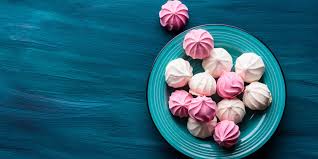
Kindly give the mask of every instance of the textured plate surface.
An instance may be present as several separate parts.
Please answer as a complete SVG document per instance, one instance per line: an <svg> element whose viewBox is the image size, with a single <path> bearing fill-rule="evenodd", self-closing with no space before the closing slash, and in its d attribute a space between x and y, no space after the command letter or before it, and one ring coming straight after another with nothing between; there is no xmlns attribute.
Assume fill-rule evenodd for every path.
<svg viewBox="0 0 318 159"><path fill-rule="evenodd" d="M218 147L212 139L202 140L194 137L186 130L186 119L181 120L172 116L169 111L168 106L168 99L172 89L167 86L164 78L165 68L169 61L181 57L190 61L195 73L203 71L200 60L193 60L186 56L182 48L182 42L185 35L189 30L180 34L170 41L160 52L154 64L149 78L147 91L148 104L151 116L156 126L161 134L174 148L188 156L195 158L209 158L213 157L222 158L239 158L244 157L254 152L267 142L276 130L282 116L284 110L286 94L285 87L285 83L281 69L277 61L269 49L261 42L253 36L242 30L234 27L223 25L203 25L191 29L196 29L201 28L209 31L215 39L215 47L223 47L232 55L234 63L239 55L244 52L254 52L262 57L266 67L265 72L261 80L263 83L267 84L272 93L273 99L271 106L266 110L262 112L254 112L247 110L247 114L240 125L241 135L238 143L234 149L230 150L225 150ZM220 100L213 98L217 101Z"/></svg>

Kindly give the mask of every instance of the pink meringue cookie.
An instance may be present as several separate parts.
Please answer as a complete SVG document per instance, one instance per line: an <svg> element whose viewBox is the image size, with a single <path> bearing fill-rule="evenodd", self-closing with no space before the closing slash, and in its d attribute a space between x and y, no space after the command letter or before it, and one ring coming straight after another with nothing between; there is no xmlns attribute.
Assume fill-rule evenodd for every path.
<svg viewBox="0 0 318 159"><path fill-rule="evenodd" d="M181 2L177 0L173 0L175 1L166 1L168 2L163 5L162 4L161 10L159 13L160 20L160 24L168 30L170 31L175 30L179 30L183 28L187 22L189 18L188 9L185 5Z"/></svg>
<svg viewBox="0 0 318 159"><path fill-rule="evenodd" d="M216 142L222 147L229 148L235 145L238 141L238 139L240 135L239 127L232 121L227 120L223 120L216 125L213 137Z"/></svg>
<svg viewBox="0 0 318 159"><path fill-rule="evenodd" d="M191 103L188 110L189 116L201 122L207 122L211 120L215 117L217 108L216 104L211 98L204 96L199 96L197 97L192 99Z"/></svg>
<svg viewBox="0 0 318 159"><path fill-rule="evenodd" d="M191 103L192 98L193 98L191 94L186 91L182 90L177 90L173 92L169 98L169 108L171 112L174 116L177 116L181 118L183 117L187 117L188 115L188 110L189 106Z"/></svg>
<svg viewBox="0 0 318 159"><path fill-rule="evenodd" d="M183 43L183 49L184 49L186 54L194 59L203 59L209 57L213 48L214 48L214 40L212 36L208 31L202 29L198 29L196 30L192 30L186 34Z"/></svg>
<svg viewBox="0 0 318 159"><path fill-rule="evenodd" d="M217 88L216 88L218 95L224 98L231 99L243 92L244 88L244 82L241 77L234 72L224 72L217 81Z"/></svg>

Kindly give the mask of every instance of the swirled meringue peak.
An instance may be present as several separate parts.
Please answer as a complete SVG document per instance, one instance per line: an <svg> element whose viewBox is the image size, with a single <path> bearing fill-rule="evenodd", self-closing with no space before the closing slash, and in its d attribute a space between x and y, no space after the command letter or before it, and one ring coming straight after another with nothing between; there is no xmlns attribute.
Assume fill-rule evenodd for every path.
<svg viewBox="0 0 318 159"><path fill-rule="evenodd" d="M240 135L239 127L232 121L227 120L223 120L216 125L213 137L216 142L222 147L229 148L235 145L238 141L238 139Z"/></svg>
<svg viewBox="0 0 318 159"><path fill-rule="evenodd" d="M170 61L166 67L165 74L165 78L166 82L170 87L177 88L182 87L186 85L193 75L192 71L193 69L188 61L185 60L181 58L177 58L177 59Z"/></svg>
<svg viewBox="0 0 318 159"><path fill-rule="evenodd" d="M269 88L265 84L258 82L253 82L247 86L244 92L243 99L244 104L249 108L252 110L264 110L271 104L272 100L271 92L270 92Z"/></svg>
<svg viewBox="0 0 318 159"><path fill-rule="evenodd" d="M201 29L197 29L192 30L186 34L183 43L183 49L184 49L186 54L194 59L203 59L209 57L211 52L214 47L214 40L212 36L208 31Z"/></svg>
<svg viewBox="0 0 318 159"><path fill-rule="evenodd" d="M161 11L159 12L160 24L168 30L170 31L175 30L177 31L183 28L186 24L189 18L188 9L183 3L178 0L174 0L172 1L168 0L161 8Z"/></svg>
<svg viewBox="0 0 318 159"><path fill-rule="evenodd" d="M197 97L192 99L191 103L188 110L189 116L196 120L200 122L207 122L211 120L215 117L217 109L216 104L211 98L204 96L199 96Z"/></svg>
<svg viewBox="0 0 318 159"><path fill-rule="evenodd" d="M217 116L220 121L226 120L230 120L235 122L236 124L242 121L242 120L246 113L245 108L245 107L242 101L236 98L232 99L224 99L218 103L217 104L218 109L217 112Z"/></svg>
<svg viewBox="0 0 318 159"><path fill-rule="evenodd" d="M191 103L192 98L193 98L191 94L186 91L182 90L177 90L173 92L169 98L169 108L171 113L175 116L177 116L181 118L183 117L187 117L188 115L188 109Z"/></svg>
<svg viewBox="0 0 318 159"><path fill-rule="evenodd" d="M234 72L224 72L217 81L217 88L216 88L218 95L224 98L232 99L238 95L243 92L244 88L244 82L240 76L239 76Z"/></svg>
<svg viewBox="0 0 318 159"><path fill-rule="evenodd" d="M198 73L196 74L190 79L189 84L189 88L190 88L189 92L194 95L199 96L210 96L214 94L215 94L216 90L216 82L214 78L208 73L206 72L201 72L203 73Z"/></svg>
<svg viewBox="0 0 318 159"><path fill-rule="evenodd" d="M236 59L235 70L236 73L241 76L241 77L245 82L250 83L256 81L258 81L262 76L264 74L265 66L263 61L262 58L254 53L244 53Z"/></svg>
<svg viewBox="0 0 318 159"><path fill-rule="evenodd" d="M223 72L230 72L233 65L232 57L231 56L225 49L221 48L214 48L211 53L211 55L207 58L203 60L202 65L202 66L206 72L207 71L210 74L215 78L216 78L220 77Z"/></svg>
<svg viewBox="0 0 318 159"><path fill-rule="evenodd" d="M214 119L208 122L200 122L190 117L189 119L188 117L187 128L188 130L193 136L204 139L205 138L212 136L212 135L214 131L214 127L215 127L217 123L217 119L215 116Z"/></svg>

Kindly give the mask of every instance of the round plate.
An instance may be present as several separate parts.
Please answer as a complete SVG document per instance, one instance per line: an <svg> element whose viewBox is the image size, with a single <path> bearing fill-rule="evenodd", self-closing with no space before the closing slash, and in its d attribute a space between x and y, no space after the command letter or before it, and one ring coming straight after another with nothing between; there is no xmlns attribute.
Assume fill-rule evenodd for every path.
<svg viewBox="0 0 318 159"><path fill-rule="evenodd" d="M173 89L168 87L165 82L165 67L171 60L182 57L190 62L194 70L194 74L203 71L201 64L202 60L193 60L189 57L185 55L182 45L183 39L185 35L190 29L178 35L169 42L161 51L156 59L151 73L149 77L147 92L148 107L153 121L161 134L165 139L170 144L176 149L186 155L193 158L242 158L254 152L267 142L273 134L278 126L284 110L286 94L284 78L279 64L269 49L255 37L240 29L235 27L223 25L203 25L191 29L197 29L201 28L210 32L214 38L216 48L221 47L226 49L232 56L234 62L240 54L247 52L254 52L263 58L265 65L265 72L260 82L266 83L271 91L273 99L271 106L264 111L258 112L247 110L247 113L240 125L241 136L237 145L232 150L226 150L219 147L211 138L204 140L193 137L187 130L186 125L187 119L182 119L172 116L168 107L168 100ZM211 97L216 101L221 100Z"/></svg>

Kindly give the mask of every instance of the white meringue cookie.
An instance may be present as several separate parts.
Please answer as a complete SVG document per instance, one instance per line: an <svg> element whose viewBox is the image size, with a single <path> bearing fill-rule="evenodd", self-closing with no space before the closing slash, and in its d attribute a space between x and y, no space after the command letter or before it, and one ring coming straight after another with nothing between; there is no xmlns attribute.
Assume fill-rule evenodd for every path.
<svg viewBox="0 0 318 159"><path fill-rule="evenodd" d="M181 58L180 58L170 61L166 67L165 74L165 79L169 87L177 88L182 87L186 85L193 75L192 70L193 72L193 69L188 61L185 60Z"/></svg>
<svg viewBox="0 0 318 159"><path fill-rule="evenodd" d="M211 55L207 58L203 60L202 65L202 66L205 70L206 71L215 78L216 78L220 77L223 72L230 72L232 67L233 67L233 63L231 55L224 49L222 48L215 48L211 51Z"/></svg>
<svg viewBox="0 0 318 159"><path fill-rule="evenodd" d="M189 119L188 117L187 127L188 131L194 136L200 138L206 138L212 136L212 135L214 131L214 127L215 127L217 123L217 119L215 116L214 119L209 121L210 122L200 122L190 117Z"/></svg>
<svg viewBox="0 0 318 159"><path fill-rule="evenodd" d="M214 94L215 94L216 90L216 82L214 78L208 73L207 72L203 72L201 73L196 74L190 79L189 84L189 88L190 88L189 92L194 95L199 96L210 96Z"/></svg>
<svg viewBox="0 0 318 159"><path fill-rule="evenodd" d="M260 56L259 56L254 53L244 53L236 59L235 70L236 73L241 76L241 77L245 82L250 83L256 81L258 81L262 76L264 72L265 68L264 62L263 61Z"/></svg>
<svg viewBox="0 0 318 159"><path fill-rule="evenodd" d="M271 93L269 89L265 84L258 82L253 82L247 86L244 92L243 99L243 103L249 108L253 110L263 110L267 108L271 103L272 102L272 98Z"/></svg>
<svg viewBox="0 0 318 159"><path fill-rule="evenodd" d="M242 120L246 113L245 108L245 107L242 101L236 98L232 99L224 99L217 104L218 109L217 110L217 116L220 121L226 120L230 120L235 122L236 124L242 121Z"/></svg>

